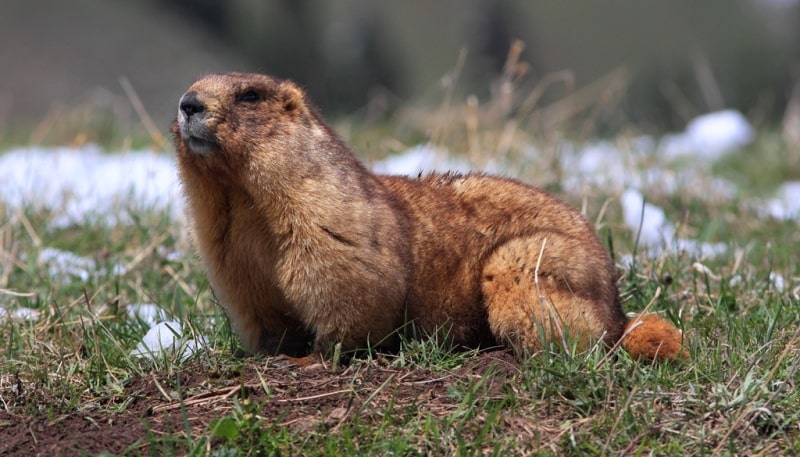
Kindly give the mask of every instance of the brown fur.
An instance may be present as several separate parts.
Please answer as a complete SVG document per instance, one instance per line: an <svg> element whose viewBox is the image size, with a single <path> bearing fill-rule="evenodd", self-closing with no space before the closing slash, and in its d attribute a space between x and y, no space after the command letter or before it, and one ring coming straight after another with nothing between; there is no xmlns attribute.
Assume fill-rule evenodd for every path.
<svg viewBox="0 0 800 457"><path fill-rule="evenodd" d="M619 305L613 264L592 228L578 212L548 194L514 180L475 174L464 175L434 174L416 179L376 175L365 169L345 143L330 129L296 85L263 75L225 74L207 76L196 82L182 98L174 128L179 166L196 244L214 290L247 350L300 356L308 352L325 355L336 342L346 349L396 345L398 329L419 337L438 333L452 344L470 346L505 343L524 351L539 351L545 342L575 341L583 348L600 341L611 347L622 338L628 321ZM624 339L623 346L638 357L682 358L680 333L668 323L647 318Z"/></svg>
<svg viewBox="0 0 800 457"><path fill-rule="evenodd" d="M689 357L688 350L681 345L682 336L679 330L667 320L657 315L648 313L638 315L627 324L621 346L635 358L650 359L658 358L663 359L684 359Z"/></svg>

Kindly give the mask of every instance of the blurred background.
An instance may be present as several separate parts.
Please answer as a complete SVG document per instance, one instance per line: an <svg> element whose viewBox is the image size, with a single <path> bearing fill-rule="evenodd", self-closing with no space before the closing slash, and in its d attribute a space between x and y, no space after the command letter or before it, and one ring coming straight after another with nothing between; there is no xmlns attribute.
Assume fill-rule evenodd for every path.
<svg viewBox="0 0 800 457"><path fill-rule="evenodd" d="M408 0L396 3L359 0L233 0L222 2L211 0L2 0L0 16L0 134L35 128L30 141L53 120L72 114L88 122L127 122L130 128L141 128L142 116L134 107L137 96L155 128L165 132L174 114L177 99L193 80L208 71L263 71L300 82L329 117L350 116L367 120L389 115L402 105L438 105L448 84L465 97L473 93L479 102L492 96L492 82L502 75L513 40L524 42L515 71L524 72L524 83L532 87L550 81L539 102L544 104L589 87L617 86L614 115L604 119L604 127L613 130L633 123L644 130L663 131L680 127L697 114L727 108L738 109L757 125L779 125L786 114L794 85L800 78L800 3L796 0L675 0L664 2L575 0L570 2L511 0Z"/></svg>

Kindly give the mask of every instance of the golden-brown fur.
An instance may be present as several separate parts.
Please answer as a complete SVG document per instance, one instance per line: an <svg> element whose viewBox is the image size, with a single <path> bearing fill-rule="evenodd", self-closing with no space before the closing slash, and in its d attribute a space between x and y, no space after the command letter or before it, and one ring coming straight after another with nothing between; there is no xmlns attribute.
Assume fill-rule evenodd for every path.
<svg viewBox="0 0 800 457"><path fill-rule="evenodd" d="M453 344L471 346L505 343L524 351L538 351L544 342L577 341L582 348L601 340L611 347L621 339L628 323L618 302L614 265L591 227L579 213L548 194L514 180L475 174L464 175L434 174L416 179L376 175L365 169L345 143L330 129L296 85L263 75L233 74L209 75L196 82L181 99L178 119L173 126L180 169L194 238L214 290L247 350L300 356L308 352L325 354L335 342L348 349L395 345L398 330L421 337L439 332ZM625 338L622 345L637 357L677 358L685 356L677 329L661 319L656 333L648 332L653 320L643 319Z"/></svg>

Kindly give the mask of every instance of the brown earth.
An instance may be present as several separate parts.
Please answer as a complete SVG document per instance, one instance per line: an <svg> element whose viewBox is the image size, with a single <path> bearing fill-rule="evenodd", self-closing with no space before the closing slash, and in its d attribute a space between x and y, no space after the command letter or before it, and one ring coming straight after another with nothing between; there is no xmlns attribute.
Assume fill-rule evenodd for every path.
<svg viewBox="0 0 800 457"><path fill-rule="evenodd" d="M360 421L379 420L380 413L391 401L394 407L413 404L438 418L452 412L459 402L446 394L454 384L473 381L488 374L484 395L502 395L502 389L519 370L518 361L506 351L491 351L469 358L462 367L447 372L416 368L396 368L380 357L373 361L357 360L337 371L319 367L311 370L275 366L274 360L255 359L228 372L221 372L202 360L189 363L176 373L151 372L128 381L119 395L104 399L103 404L93 401L77 405L73 412L56 417L30 417L0 413L0 456L61 456L95 454L101 452L146 454L153 441L162 442L164 438L175 437L175 453L185 453L187 423L193 437L208 435L210 421L229 415L236 406L234 399L260 405L258 413L267 427L271 424L287 428L290 433L324 430L334 434L338 425L357 416ZM182 400L176 392L182 392Z"/></svg>

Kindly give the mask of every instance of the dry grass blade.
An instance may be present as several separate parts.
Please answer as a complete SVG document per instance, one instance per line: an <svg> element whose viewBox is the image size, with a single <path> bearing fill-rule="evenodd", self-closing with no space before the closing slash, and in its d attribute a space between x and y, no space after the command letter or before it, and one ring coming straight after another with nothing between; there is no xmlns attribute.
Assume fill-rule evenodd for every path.
<svg viewBox="0 0 800 457"><path fill-rule="evenodd" d="M231 397L241 390L242 386L238 385L230 387L202 393L186 399L182 401L177 401L164 405L159 405L152 408L152 413L156 413L178 409L182 406L188 407L200 405L208 405L225 400Z"/></svg>
<svg viewBox="0 0 800 457"><path fill-rule="evenodd" d="M158 129L145 108L144 105L127 77L120 77L120 84L135 110L145 128L148 132L154 145L154 150L162 150L167 143L161 133L160 129Z"/></svg>

